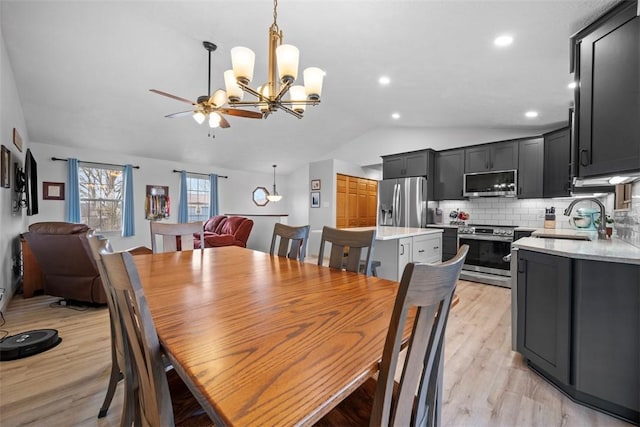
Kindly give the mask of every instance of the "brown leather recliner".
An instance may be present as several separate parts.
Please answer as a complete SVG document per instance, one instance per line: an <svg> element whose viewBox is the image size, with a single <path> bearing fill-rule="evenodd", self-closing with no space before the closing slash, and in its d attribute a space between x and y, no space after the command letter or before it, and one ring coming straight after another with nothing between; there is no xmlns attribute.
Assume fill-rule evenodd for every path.
<svg viewBox="0 0 640 427"><path fill-rule="evenodd" d="M205 248L227 246L235 245L236 246L246 247L247 242L254 223L252 219L238 216L234 216L216 215L207 220L204 224L204 234ZM201 244L199 234L194 234L194 247L199 249Z"/></svg>
<svg viewBox="0 0 640 427"><path fill-rule="evenodd" d="M90 247L86 237L89 230L88 225L62 222L41 222L29 225L29 232L22 234L28 244L42 271L44 278L44 290L45 294L88 303L103 304L107 302L106 296L95 261L92 256Z"/></svg>

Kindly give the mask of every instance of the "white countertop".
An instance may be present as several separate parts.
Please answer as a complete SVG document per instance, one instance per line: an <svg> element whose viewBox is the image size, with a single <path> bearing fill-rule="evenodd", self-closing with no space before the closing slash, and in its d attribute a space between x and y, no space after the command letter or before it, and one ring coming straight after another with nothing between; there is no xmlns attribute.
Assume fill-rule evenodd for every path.
<svg viewBox="0 0 640 427"><path fill-rule="evenodd" d="M518 240L512 244L515 248L521 249L578 259L584 259L608 262L612 262L634 264L640 265L640 249L630 244L618 239L596 240L591 241L549 238L527 237Z"/></svg>
<svg viewBox="0 0 640 427"><path fill-rule="evenodd" d="M583 231L572 229L546 229L543 228L539 229L535 229L532 234L533 237L555 238L566 239L591 240L597 240L598 235L596 230L592 231Z"/></svg>
<svg viewBox="0 0 640 427"><path fill-rule="evenodd" d="M375 227L370 227L344 228L343 230L357 231L372 230L376 230L376 240L392 240L421 235L443 233L443 229L427 228L405 227L381 226Z"/></svg>

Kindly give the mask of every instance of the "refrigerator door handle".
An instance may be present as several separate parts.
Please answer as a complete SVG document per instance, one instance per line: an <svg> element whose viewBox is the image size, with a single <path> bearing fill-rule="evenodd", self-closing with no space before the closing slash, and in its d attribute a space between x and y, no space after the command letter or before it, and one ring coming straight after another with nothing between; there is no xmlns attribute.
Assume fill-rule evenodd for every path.
<svg viewBox="0 0 640 427"><path fill-rule="evenodd" d="M395 227L400 225L400 221L401 215L403 215L400 203L401 193L401 189L400 184L395 184L395 195L394 200L395 210L394 223Z"/></svg>

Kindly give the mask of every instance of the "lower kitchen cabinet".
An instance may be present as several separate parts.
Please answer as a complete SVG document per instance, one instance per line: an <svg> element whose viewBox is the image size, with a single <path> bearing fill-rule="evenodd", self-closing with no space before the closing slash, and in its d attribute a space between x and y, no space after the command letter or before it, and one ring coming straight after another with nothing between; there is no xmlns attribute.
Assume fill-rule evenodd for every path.
<svg viewBox="0 0 640 427"><path fill-rule="evenodd" d="M438 228L443 230L442 239L442 250L441 261L446 261L454 257L457 253L459 247L458 238L458 231L457 227L441 227L430 225L429 228Z"/></svg>
<svg viewBox="0 0 640 427"><path fill-rule="evenodd" d="M517 273L518 299L517 350L533 363L564 383L569 383L570 338L571 313L571 259L563 257L520 250L518 254L518 269Z"/></svg>
<svg viewBox="0 0 640 427"><path fill-rule="evenodd" d="M405 266L410 262L436 263L440 262L442 255L442 236L440 232L400 238L384 240L376 240L373 259L381 261L381 266L376 268L378 277L384 278L389 280L398 281L401 279Z"/></svg>
<svg viewBox="0 0 640 427"><path fill-rule="evenodd" d="M517 326L516 349L527 359L530 366L575 400L635 423L640 423L640 289L638 283L640 265L569 258L519 249L517 253Z"/></svg>
<svg viewBox="0 0 640 427"><path fill-rule="evenodd" d="M575 346L574 369L576 390L625 408L640 410L640 360L639 356L640 324L640 288L638 280L640 276L640 266L629 264L613 264L595 261L575 260L575 288L574 339Z"/></svg>

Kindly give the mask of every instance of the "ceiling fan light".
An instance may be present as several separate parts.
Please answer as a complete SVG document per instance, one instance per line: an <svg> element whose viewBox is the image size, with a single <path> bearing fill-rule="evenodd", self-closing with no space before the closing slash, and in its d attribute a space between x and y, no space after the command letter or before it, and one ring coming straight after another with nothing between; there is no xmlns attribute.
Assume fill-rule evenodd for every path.
<svg viewBox="0 0 640 427"><path fill-rule="evenodd" d="M255 60L255 54L251 49L240 46L231 49L232 68L237 81L247 85L252 80Z"/></svg>
<svg viewBox="0 0 640 427"><path fill-rule="evenodd" d="M224 90L220 89L217 89L211 97L213 105L217 108L222 107L227 101L227 94Z"/></svg>
<svg viewBox="0 0 640 427"><path fill-rule="evenodd" d="M290 100L294 102L292 106L293 110L301 114L305 112L306 105L304 102L296 103L296 101L306 101L306 94L305 87L301 85L294 85L296 86L291 86L289 90Z"/></svg>
<svg viewBox="0 0 640 427"><path fill-rule="evenodd" d="M230 102L240 102L243 97L243 93L244 93L240 87L237 83L233 70L228 70L224 72L224 77L227 95Z"/></svg>
<svg viewBox="0 0 640 427"><path fill-rule="evenodd" d="M221 117L217 112L213 112L209 114L209 125L212 129L213 128L219 127L221 119Z"/></svg>
<svg viewBox="0 0 640 427"><path fill-rule="evenodd" d="M201 112L199 111L193 114L194 121L195 120L198 124L202 124L203 123L205 119L205 115Z"/></svg>
<svg viewBox="0 0 640 427"><path fill-rule="evenodd" d="M315 101L319 100L321 95L322 89L323 80L325 72L319 68L315 67L309 67L304 70L303 74L305 91L306 91L307 99Z"/></svg>
<svg viewBox="0 0 640 427"><path fill-rule="evenodd" d="M299 59L299 49L292 45L284 44L276 47L276 53L278 72L280 80L283 84L290 84L297 79Z"/></svg>

